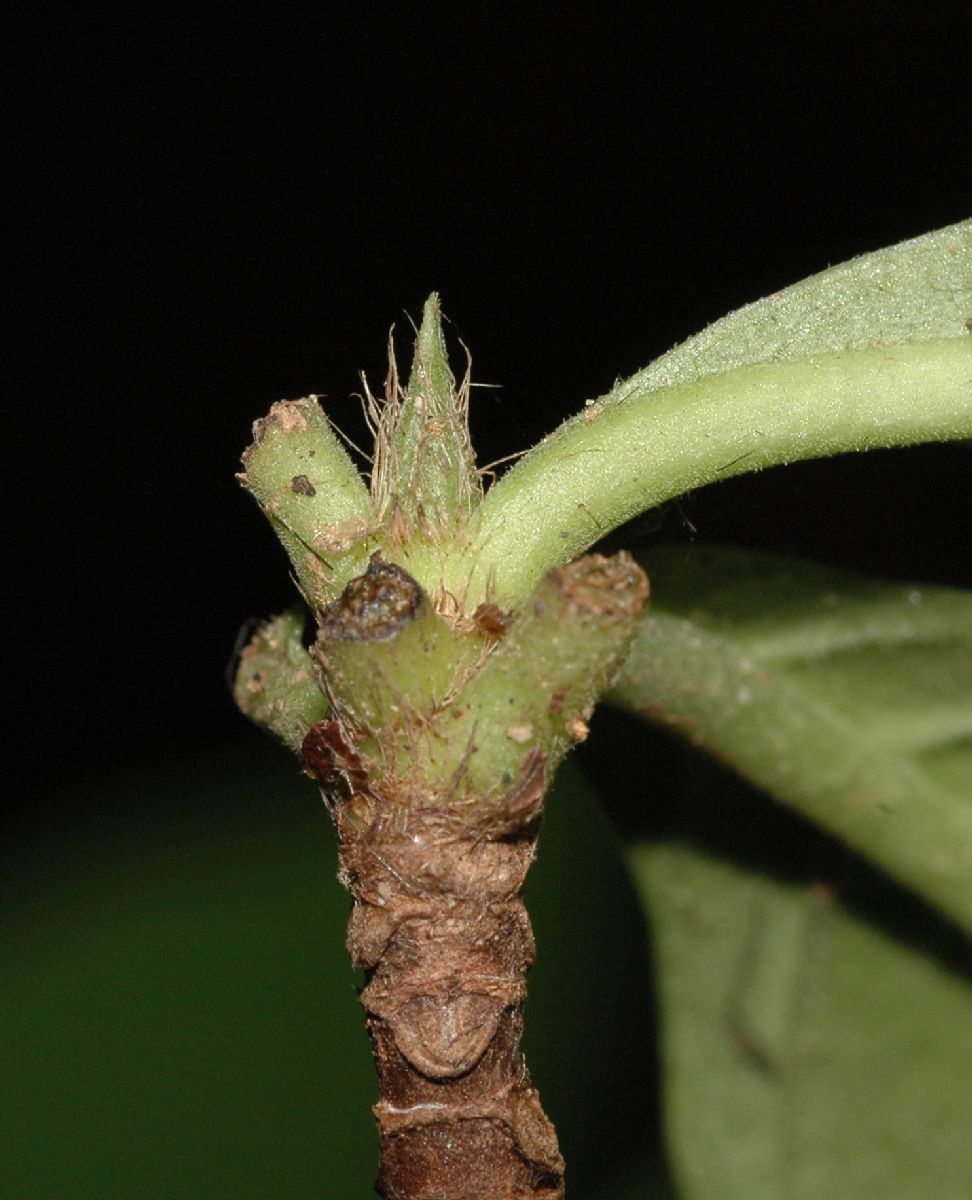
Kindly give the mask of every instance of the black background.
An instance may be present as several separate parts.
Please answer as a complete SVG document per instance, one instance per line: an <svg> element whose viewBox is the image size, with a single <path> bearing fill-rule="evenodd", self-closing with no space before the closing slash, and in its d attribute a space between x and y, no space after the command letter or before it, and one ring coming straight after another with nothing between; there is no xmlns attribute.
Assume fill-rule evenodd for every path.
<svg viewBox="0 0 972 1200"><path fill-rule="evenodd" d="M182 815L196 802L174 783L139 786L165 763L246 760L261 737L233 710L224 676L239 626L292 603L286 562L262 516L232 478L252 424L277 398L324 392L330 416L360 440L359 370L381 385L388 327L398 327L400 360L408 360L410 321L431 289L440 291L454 334L471 348L477 389L472 423L481 462L527 447L583 403L725 312L841 260L970 216L972 201L968 129L969 29L933 6L844 11L829 24L814 5L715 20L701 8L645 8L636 22L603 7L555 17L456 7L357 4L354 22L317 12L243 10L217 17L151 2L136 9L16 19L17 64L5 81L13 166L4 192L5 278L13 316L7 350L3 477L6 489L5 749L12 796L5 853L39 895L81 833L92 871L126 858L131 834L105 841L119 823L149 844L161 788ZM802 554L889 577L972 586L969 450L957 446L921 448L784 468L701 491L646 525L653 537L729 541ZM216 801L229 824L233 786Z"/></svg>
<svg viewBox="0 0 972 1200"><path fill-rule="evenodd" d="M481 462L527 446L571 411L721 313L835 262L964 217L972 206L967 138L967 33L942 14L882 9L880 22L849 10L836 28L800 5L769 22L649 10L637 24L603 11L560 17L359 5L354 23L296 12L209 18L151 3L134 10L24 22L10 105L15 168L6 192L7 282L15 313L5 432L10 600L8 694L15 698L14 756L36 780L100 758L241 735L222 677L238 625L290 602L284 556L232 476L252 423L277 397L325 392L333 419L359 438L358 370L381 384L387 331L394 322L407 361L410 315L437 288L456 334L472 349L475 379L501 387L477 391L473 421ZM773 471L699 494L682 507L700 536L789 549L887 574L969 583L967 454L952 446ZM668 516L667 535L692 537L680 515Z"/></svg>

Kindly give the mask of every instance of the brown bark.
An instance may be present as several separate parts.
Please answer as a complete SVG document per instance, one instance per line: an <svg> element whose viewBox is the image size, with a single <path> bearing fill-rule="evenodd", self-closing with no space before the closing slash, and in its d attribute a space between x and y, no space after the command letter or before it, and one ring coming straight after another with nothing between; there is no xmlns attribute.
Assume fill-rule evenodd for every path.
<svg viewBox="0 0 972 1200"><path fill-rule="evenodd" d="M563 1196L563 1164L553 1126L543 1112L520 1051L525 974L535 957L530 923L519 893L534 855L537 821L509 837L493 841L465 829L443 808L407 808L385 802L357 775L358 791L353 751L343 744L335 722L326 721L311 730L304 747L304 765L330 787L340 841L341 873L354 899L347 940L354 964L367 973L362 993L379 1079L379 1100L374 1109L381 1139L381 1164L376 1189L387 1200L555 1200ZM518 793L528 791L538 809L543 776L534 763Z"/></svg>

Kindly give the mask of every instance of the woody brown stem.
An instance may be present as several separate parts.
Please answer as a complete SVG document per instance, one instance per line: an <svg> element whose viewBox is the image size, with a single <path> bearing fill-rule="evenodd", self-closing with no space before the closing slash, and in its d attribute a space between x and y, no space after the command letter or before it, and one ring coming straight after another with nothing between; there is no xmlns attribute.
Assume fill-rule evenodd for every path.
<svg viewBox="0 0 972 1200"><path fill-rule="evenodd" d="M353 964L367 974L361 998L367 1014L379 1082L379 1099L374 1109L381 1141L381 1164L376 1189L387 1200L555 1200L563 1195L563 1164L553 1126L543 1112L520 1051L525 975L535 955L531 926L520 893L534 853L545 778L543 756L531 756L506 798L508 807L523 809L526 819L518 832L492 836L462 828L449 806L409 807L370 777L335 719L315 724L305 739L301 756L307 771L321 781L338 830L340 873L354 900L347 941Z"/></svg>
<svg viewBox="0 0 972 1200"><path fill-rule="evenodd" d="M443 838L434 817L422 811L381 815L362 830L360 805L353 821L339 820L342 872L355 899L347 939L354 964L368 974L361 998L366 1011L379 1080L379 1100L374 1109L381 1139L381 1165L376 1190L388 1200L552 1200L563 1195L563 1164L553 1126L543 1112L520 1051L525 974L535 957L530 923L519 893L534 853L535 834L502 841Z"/></svg>

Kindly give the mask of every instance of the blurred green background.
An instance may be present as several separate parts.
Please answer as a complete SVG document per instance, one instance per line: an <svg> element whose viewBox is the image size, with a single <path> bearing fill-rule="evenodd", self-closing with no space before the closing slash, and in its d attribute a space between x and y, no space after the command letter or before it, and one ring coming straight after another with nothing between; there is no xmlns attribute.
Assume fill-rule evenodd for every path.
<svg viewBox="0 0 972 1200"><path fill-rule="evenodd" d="M315 787L300 776L292 759L255 735L218 751L74 781L17 840L3 904L0 1141L4 1195L45 1199L282 1197L333 1200L372 1196L377 1144L369 1106L376 1099L370 1052L343 938L350 900L337 881L335 840ZM527 897L540 948L527 1007L527 1061L559 1130L575 1196L617 1196L657 1159L653 1146L656 1111L653 1025L645 931L612 830L576 774L564 774L552 799Z"/></svg>

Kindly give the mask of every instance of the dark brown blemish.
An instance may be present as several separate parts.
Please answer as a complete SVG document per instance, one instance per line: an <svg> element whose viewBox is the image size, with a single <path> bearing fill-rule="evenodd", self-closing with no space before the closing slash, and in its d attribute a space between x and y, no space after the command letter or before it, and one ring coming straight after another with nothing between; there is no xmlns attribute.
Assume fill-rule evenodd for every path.
<svg viewBox="0 0 972 1200"><path fill-rule="evenodd" d="M313 725L304 738L301 749L301 762L306 775L331 788L342 780L348 780L352 788L362 784L366 774L359 755L345 739L339 722L332 719L325 719Z"/></svg>
<svg viewBox="0 0 972 1200"><path fill-rule="evenodd" d="M647 575L628 553L623 552L611 557L594 554L586 556L550 573L566 600L578 608L600 618L620 618L636 616L642 611L648 599L649 587Z"/></svg>
<svg viewBox="0 0 972 1200"><path fill-rule="evenodd" d="M546 755L538 748L534 748L527 756L522 765L517 779L512 788L504 798L504 806L511 815L524 816L534 809L538 812L543 801L546 781L545 777Z"/></svg>
<svg viewBox="0 0 972 1200"><path fill-rule="evenodd" d="M316 490L309 478L304 473L293 477L291 481L291 490L296 494L304 495L310 497L316 496Z"/></svg>
<svg viewBox="0 0 972 1200"><path fill-rule="evenodd" d="M396 636L419 612L424 596L418 583L400 567L382 560L376 553L371 560L365 574L350 581L339 599L325 609L320 624L320 636L323 641L384 641Z"/></svg>
<svg viewBox="0 0 972 1200"><path fill-rule="evenodd" d="M488 637L495 639L501 637L508 629L512 623L512 615L491 603L481 603L473 613L472 619L478 631Z"/></svg>

